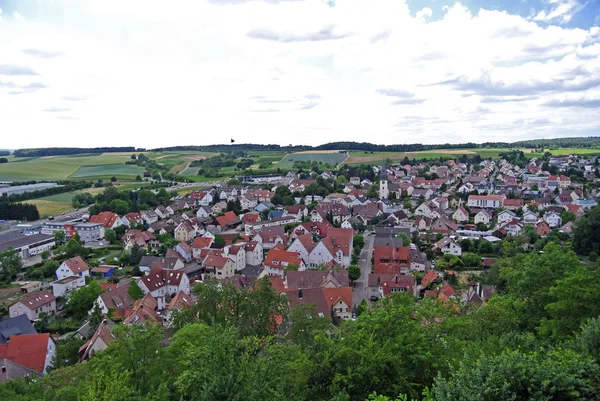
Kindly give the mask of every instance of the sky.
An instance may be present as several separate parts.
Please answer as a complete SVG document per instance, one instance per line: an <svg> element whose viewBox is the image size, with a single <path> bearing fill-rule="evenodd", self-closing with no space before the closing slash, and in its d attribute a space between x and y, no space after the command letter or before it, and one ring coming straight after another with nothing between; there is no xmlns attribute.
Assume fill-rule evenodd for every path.
<svg viewBox="0 0 600 401"><path fill-rule="evenodd" d="M462 2L435 0L133 0L0 0L0 148L67 146L74 147L116 146L155 147L228 143L231 137L238 143L313 145L336 141L355 141L381 144L510 141L525 139L600 135L600 0L466 0Z"/></svg>

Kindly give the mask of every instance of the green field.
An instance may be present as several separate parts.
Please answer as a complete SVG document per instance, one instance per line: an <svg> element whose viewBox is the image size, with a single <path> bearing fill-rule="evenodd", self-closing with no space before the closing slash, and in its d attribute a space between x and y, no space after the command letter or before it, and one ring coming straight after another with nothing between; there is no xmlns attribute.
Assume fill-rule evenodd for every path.
<svg viewBox="0 0 600 401"><path fill-rule="evenodd" d="M288 154L274 166L277 168L288 170L293 168L294 162L299 161L306 161L313 162L313 161L330 164L330 165L335 166L343 162L347 157L347 153L342 153L336 152L332 153L316 152L303 152Z"/></svg>
<svg viewBox="0 0 600 401"><path fill-rule="evenodd" d="M58 214L72 210L73 208L70 200L67 202L60 202L41 199L35 199L31 200L28 200L23 203L33 204L37 206L40 216L40 218L45 218L49 216L54 216Z"/></svg>
<svg viewBox="0 0 600 401"><path fill-rule="evenodd" d="M549 151L552 155L557 156L579 155L588 156L595 156L600 155L600 149L588 148L561 148L557 149L547 149L544 151ZM527 157L543 157L543 153L532 153L530 149L525 149L524 152Z"/></svg>
<svg viewBox="0 0 600 401"><path fill-rule="evenodd" d="M88 166L80 167L75 173L70 176L73 178L103 177L120 176L130 176L143 175L145 169L136 165L114 164L115 165Z"/></svg>

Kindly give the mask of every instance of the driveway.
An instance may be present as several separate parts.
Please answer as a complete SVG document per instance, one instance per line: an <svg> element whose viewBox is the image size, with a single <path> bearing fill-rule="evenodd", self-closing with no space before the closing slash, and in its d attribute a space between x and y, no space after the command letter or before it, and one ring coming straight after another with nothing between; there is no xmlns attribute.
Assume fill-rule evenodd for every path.
<svg viewBox="0 0 600 401"><path fill-rule="evenodd" d="M356 306L360 304L363 299L368 299L367 285L368 287L368 276L371 272L371 262L373 250L374 239L374 235L363 235L365 241L365 245L359 256L359 265L361 269L361 277L354 282L353 303Z"/></svg>

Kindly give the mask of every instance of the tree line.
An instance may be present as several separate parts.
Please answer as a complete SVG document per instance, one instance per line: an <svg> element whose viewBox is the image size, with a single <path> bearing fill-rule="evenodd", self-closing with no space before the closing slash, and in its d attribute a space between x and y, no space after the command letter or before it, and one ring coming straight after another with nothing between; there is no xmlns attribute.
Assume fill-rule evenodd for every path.
<svg viewBox="0 0 600 401"><path fill-rule="evenodd" d="M8 220L31 221L40 220L39 212L36 205L24 203L0 202L0 219L4 220Z"/></svg>
<svg viewBox="0 0 600 401"><path fill-rule="evenodd" d="M136 147L107 147L85 148L68 148L56 147L54 148L39 148L19 149L14 151L13 155L17 157L40 157L45 156L68 155L72 155L90 153L105 153L128 152L132 152L136 151ZM142 149L137 149L138 151L142 151Z"/></svg>

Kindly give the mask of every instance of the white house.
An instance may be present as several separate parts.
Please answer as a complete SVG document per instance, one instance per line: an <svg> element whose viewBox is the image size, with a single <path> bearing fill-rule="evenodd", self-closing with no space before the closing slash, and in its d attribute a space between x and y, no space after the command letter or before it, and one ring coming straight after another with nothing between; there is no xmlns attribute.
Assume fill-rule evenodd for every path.
<svg viewBox="0 0 600 401"><path fill-rule="evenodd" d="M49 315L52 315L56 313L56 298L49 290L44 290L29 295L21 299L13 305L9 307L9 314L11 318L24 314L26 315L31 322L39 318L39 313L45 313Z"/></svg>
<svg viewBox="0 0 600 401"><path fill-rule="evenodd" d="M481 211L476 214L474 220L475 224L477 224L481 223L488 226L492 219L492 217L490 213L483 209Z"/></svg>
<svg viewBox="0 0 600 401"><path fill-rule="evenodd" d="M210 253L206 257L202 263L204 265L205 269L204 277L207 279L215 279L220 280L228 278L233 277L235 273L236 265L233 260L227 257L221 256L215 253Z"/></svg>
<svg viewBox="0 0 600 401"><path fill-rule="evenodd" d="M462 256L462 249L459 244L457 244L452 238L445 237L436 243L433 249L435 251L440 251L445 254L449 254L458 256Z"/></svg>
<svg viewBox="0 0 600 401"><path fill-rule="evenodd" d="M470 195L468 199L468 207L485 208L499 208L503 207L503 202L506 196L502 195Z"/></svg>
<svg viewBox="0 0 600 401"><path fill-rule="evenodd" d="M264 257L263 247L262 244L256 241L250 241L245 245L245 249L246 263L248 265L255 266L259 266L263 263Z"/></svg>
<svg viewBox="0 0 600 401"><path fill-rule="evenodd" d="M469 216L468 212L463 208L465 207L459 206L452 216L452 219L458 223L462 223L468 221L469 217Z"/></svg>
<svg viewBox="0 0 600 401"><path fill-rule="evenodd" d="M225 256L233 261L235 265L235 271L239 271L243 270L246 266L246 253L244 245L232 245L224 248L223 251L223 256Z"/></svg>
<svg viewBox="0 0 600 401"><path fill-rule="evenodd" d="M553 228L562 226L562 219L561 217L558 213L551 211L544 214L543 218L550 227Z"/></svg>
<svg viewBox="0 0 600 401"><path fill-rule="evenodd" d="M500 225L501 225L507 222L511 221L516 218L516 214L512 211L508 210L505 210L497 214L497 220L499 224Z"/></svg>
<svg viewBox="0 0 600 401"><path fill-rule="evenodd" d="M148 273L140 278L137 283L144 294L149 294L157 301L159 310L164 309L167 305L166 298L173 294L176 294L181 291L187 294L190 294L190 286L189 279L183 271L179 270L173 270L156 268L152 268Z"/></svg>
<svg viewBox="0 0 600 401"><path fill-rule="evenodd" d="M85 278L82 276L71 276L52 282L51 287L54 297L64 296L74 290L81 288L85 286Z"/></svg>
<svg viewBox="0 0 600 401"><path fill-rule="evenodd" d="M526 224L532 225L537 223L538 218L538 214L530 210L528 210L524 212L523 217L523 222Z"/></svg>
<svg viewBox="0 0 600 401"><path fill-rule="evenodd" d="M89 267L81 257L78 256L73 258L65 260L59 267L56 271L57 281L71 276L88 277L90 274Z"/></svg>

